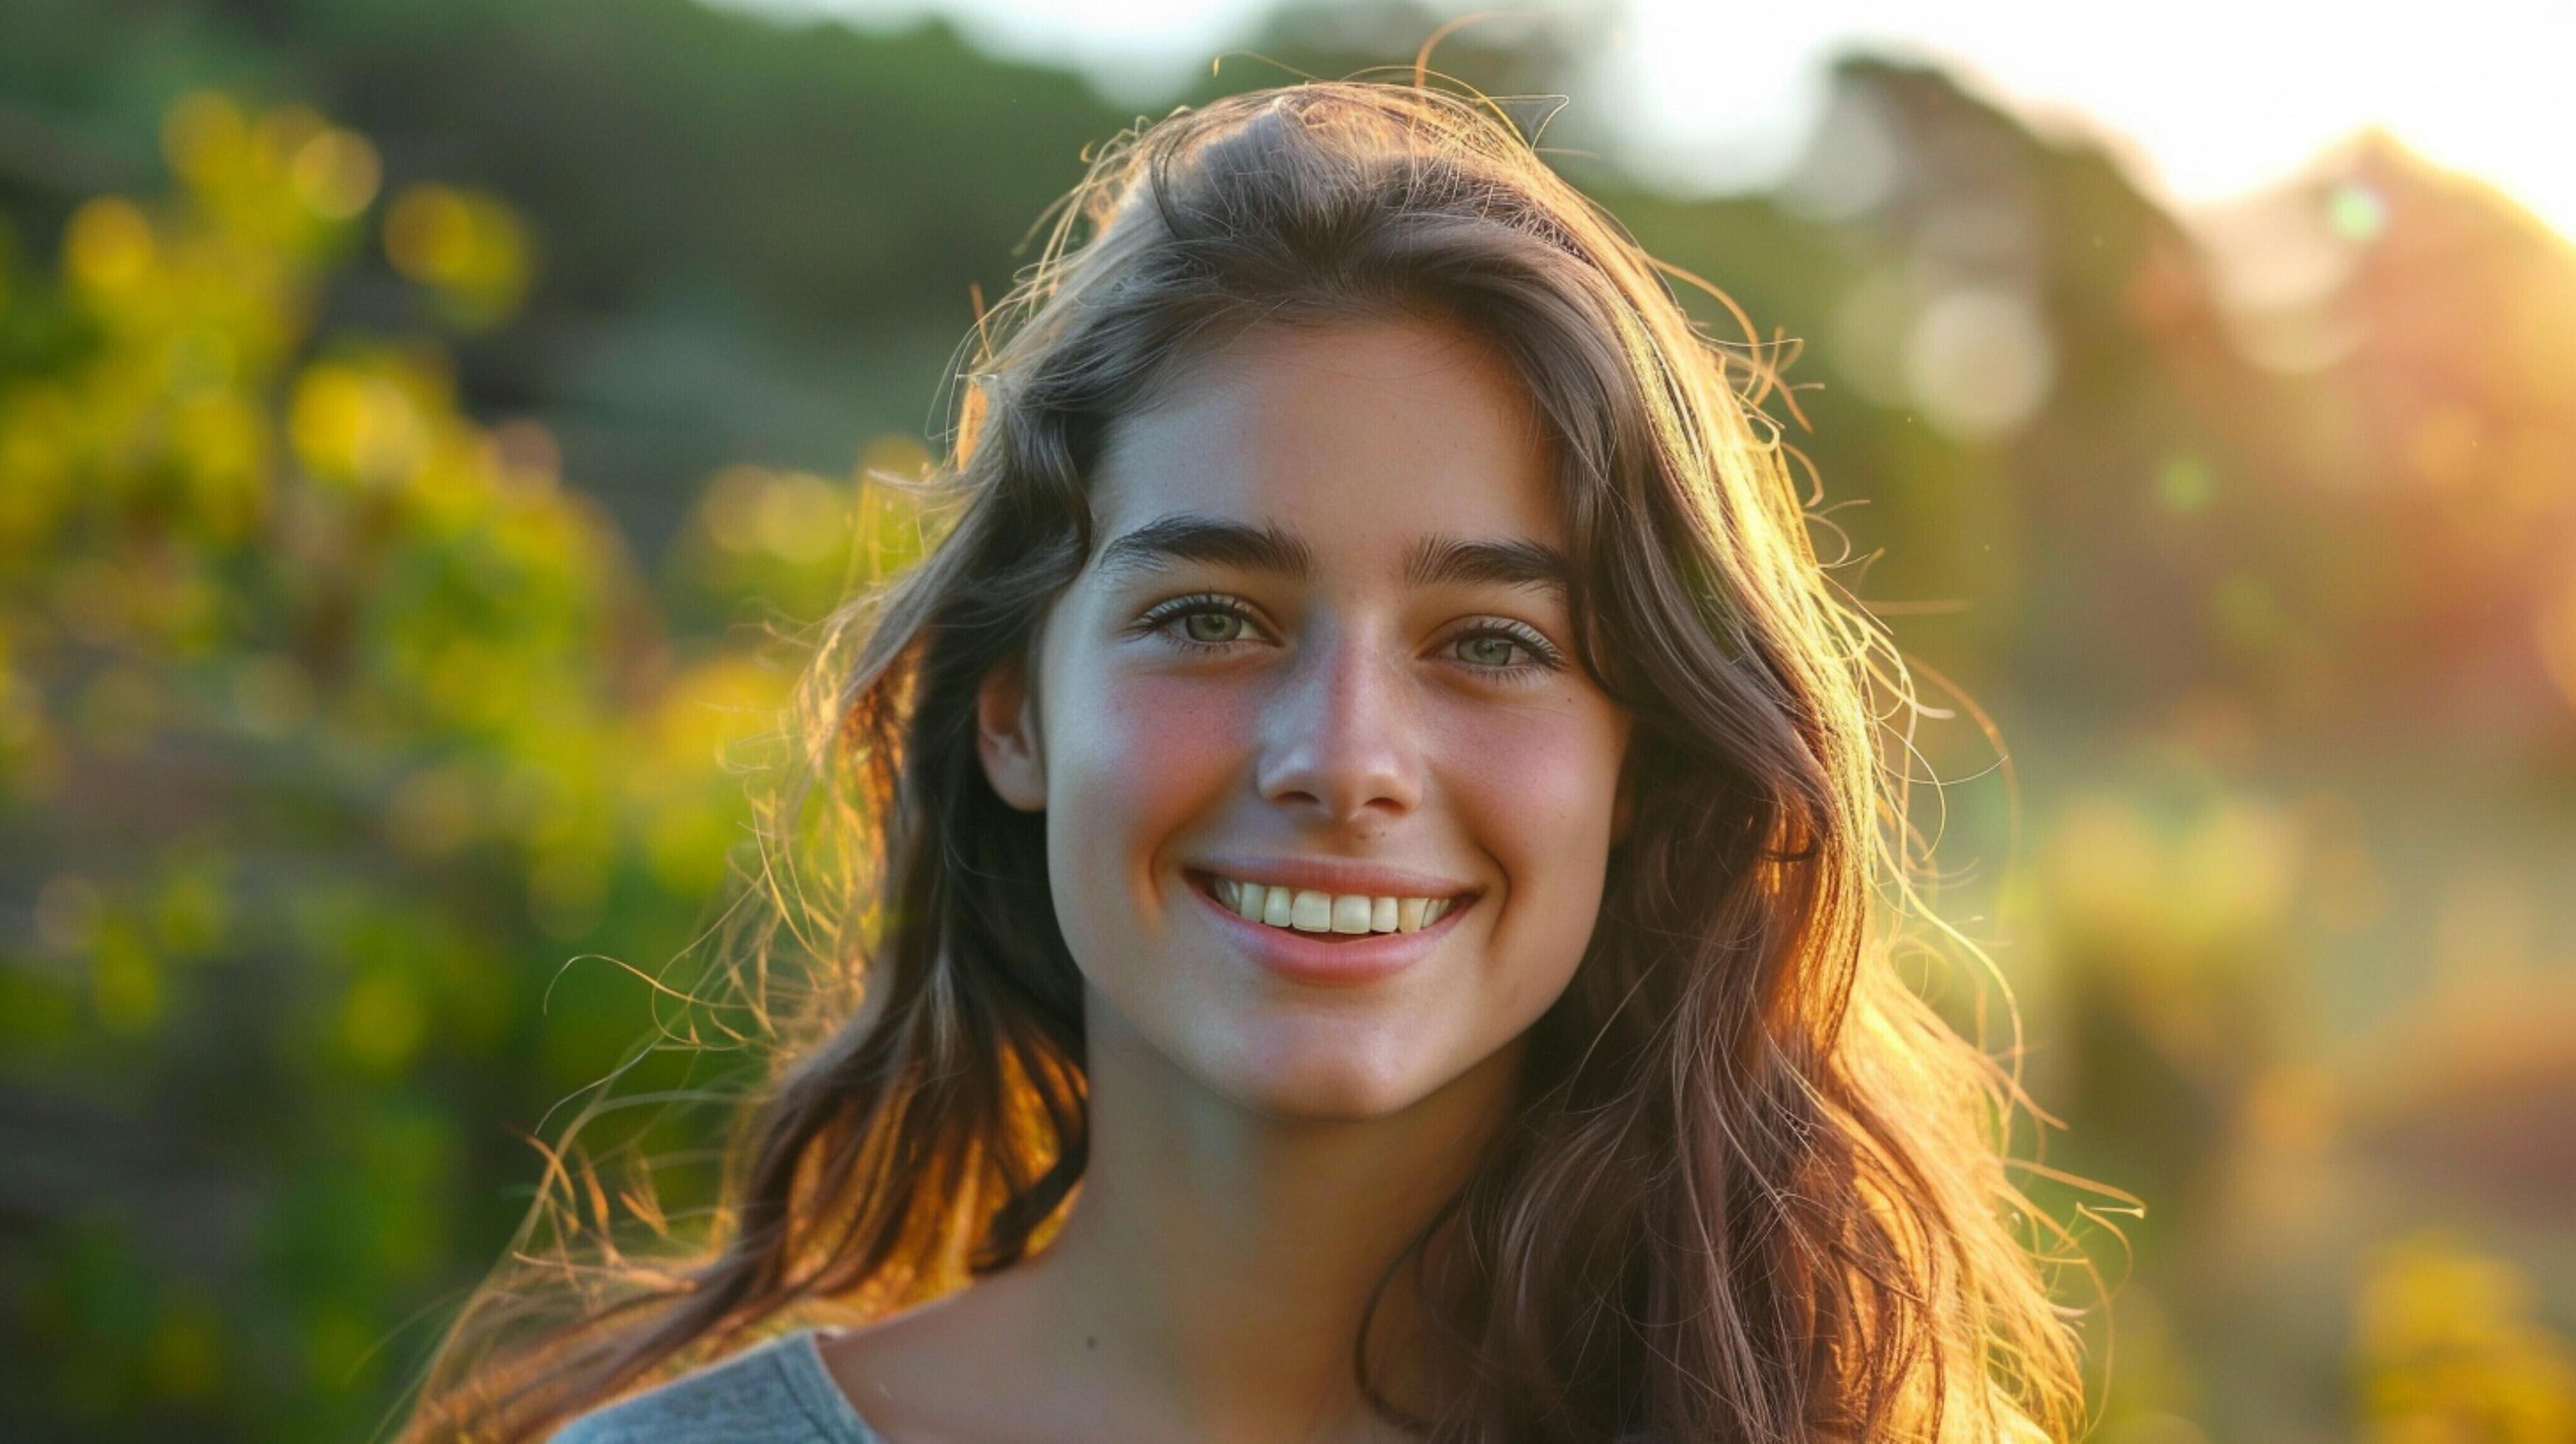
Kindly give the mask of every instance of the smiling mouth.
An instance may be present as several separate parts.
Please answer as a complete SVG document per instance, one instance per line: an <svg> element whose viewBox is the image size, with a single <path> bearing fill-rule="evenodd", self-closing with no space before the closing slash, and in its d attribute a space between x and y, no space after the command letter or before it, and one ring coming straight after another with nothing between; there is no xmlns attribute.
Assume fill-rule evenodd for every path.
<svg viewBox="0 0 2576 1444"><path fill-rule="evenodd" d="M1346 944L1386 933L1414 933L1475 904L1480 892L1462 892L1454 897L1364 897L1259 885L1194 869L1181 869L1199 894L1238 917L1324 944Z"/></svg>

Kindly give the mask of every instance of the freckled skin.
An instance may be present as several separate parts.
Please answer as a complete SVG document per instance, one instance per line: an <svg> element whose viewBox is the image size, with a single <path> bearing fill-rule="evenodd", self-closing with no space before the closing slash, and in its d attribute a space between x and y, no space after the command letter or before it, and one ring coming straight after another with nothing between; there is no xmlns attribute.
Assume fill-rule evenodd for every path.
<svg viewBox="0 0 2576 1444"><path fill-rule="evenodd" d="M1405 321L1251 331L1199 369L1158 409L1115 426L1092 493L1101 542L1178 511L1282 528L1307 540L1317 567L1307 582L1201 561L1110 584L1088 567L1049 614L1038 649L1042 709L1006 674L987 685L982 712L987 775L1014 806L1045 809L1053 897L1104 1042L1142 1044L1215 1096L1274 1119L1370 1119L1401 1111L1475 1070L1507 1077L1522 1033L1564 990L1593 929L1601 897L1629 719L1573 663L1570 619L1559 596L1492 583L1410 586L1400 574L1407 547L1422 533L1567 546L1534 407L1510 367L1457 330ZM1229 942L1181 872L1185 861L1218 852L1374 861L1456 879L1485 894L1428 958L1389 978L1355 988L1316 988L1267 973ZM1197 592L1240 598L1254 615L1240 623L1204 613L1140 632L1139 617L1159 602ZM1555 645L1560 669L1476 626L1495 617L1523 622ZM1189 651L1174 636L1223 641L1223 653Z"/></svg>

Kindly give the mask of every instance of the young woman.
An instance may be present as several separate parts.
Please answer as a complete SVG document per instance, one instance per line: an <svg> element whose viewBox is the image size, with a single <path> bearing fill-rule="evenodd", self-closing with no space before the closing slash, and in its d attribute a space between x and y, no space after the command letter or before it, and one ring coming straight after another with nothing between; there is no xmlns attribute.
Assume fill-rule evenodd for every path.
<svg viewBox="0 0 2576 1444"><path fill-rule="evenodd" d="M865 871L840 931L811 948L819 999L749 1120L712 1257L648 1271L504 1361L492 1345L526 1290L493 1285L457 1325L412 1425L417 1435L608 1440L1975 1440L2073 1437L2082 1411L2076 1338L2007 1217L2037 1219L2002 1155L2018 1088L1897 978L1883 908L1910 898L1898 771L1884 758L1873 681L1911 702L1893 646L1822 571L1765 399L1776 377L1697 332L1649 257L1476 102L1415 84L1308 83L1178 112L1107 149L985 341L953 438L954 525L917 570L844 611L810 685L824 779L848 782L839 840ZM778 1328L827 1303L858 1326Z"/></svg>

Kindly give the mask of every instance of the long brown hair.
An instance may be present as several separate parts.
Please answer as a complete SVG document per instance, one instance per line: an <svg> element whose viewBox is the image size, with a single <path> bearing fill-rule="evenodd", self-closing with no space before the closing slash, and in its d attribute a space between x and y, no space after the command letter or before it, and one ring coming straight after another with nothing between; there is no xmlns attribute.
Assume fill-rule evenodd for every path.
<svg viewBox="0 0 2576 1444"><path fill-rule="evenodd" d="M1534 1027L1514 1119L1397 1263L1423 1273L1440 1376L1460 1384L1429 1419L1402 1415L1354 1347L1361 1390L1432 1440L1849 1440L2074 1437L2083 1408L2074 1312L2051 1301L2050 1252L2015 1231L2047 1220L2012 1180L2017 1073L1962 1037L1897 974L1905 918L1974 953L1921 904L1904 804L1915 692L1893 641L1819 562L1789 448L1764 402L1785 395L1765 347L1704 336L1655 262L1486 103L1420 81L1310 82L1231 97L1120 134L1056 216L1043 258L979 326L946 457L930 478L940 539L917 566L828 619L796 713L805 747L762 862L767 923L752 933L769 1074L746 1101L705 1247L543 1268L527 1256L476 1292L433 1361L412 1434L518 1438L759 1336L812 1305L880 1313L1010 1265L1041 1245L1075 1196L1087 1160L1083 986L1051 908L1041 819L1002 804L979 768L972 717L977 684L1015 656L1091 554L1087 487L1106 426L1148 401L1207 345L1242 328L1430 314L1470 326L1513 362L1549 423L1579 575L1573 601L1583 666L1633 717L1634 828L1614 852L1597 929L1569 989Z"/></svg>

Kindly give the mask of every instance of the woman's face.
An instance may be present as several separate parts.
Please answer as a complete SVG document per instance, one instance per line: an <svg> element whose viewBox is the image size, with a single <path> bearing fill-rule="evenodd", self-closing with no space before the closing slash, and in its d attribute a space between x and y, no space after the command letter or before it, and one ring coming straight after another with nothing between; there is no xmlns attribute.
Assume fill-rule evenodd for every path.
<svg viewBox="0 0 2576 1444"><path fill-rule="evenodd" d="M1465 335L1424 321L1257 328L1190 372L1160 407L1114 426L1092 486L1096 551L1040 629L1035 703L1010 669L989 680L981 700L983 760L998 793L1017 807L1045 810L1052 899L1100 1025L1123 1028L1212 1090L1273 1117L1359 1119L1401 1110L1483 1063L1509 1066L1517 1038L1565 989L1593 931L1604 882L1628 719L1574 664L1555 485L1534 407L1514 372Z"/></svg>

